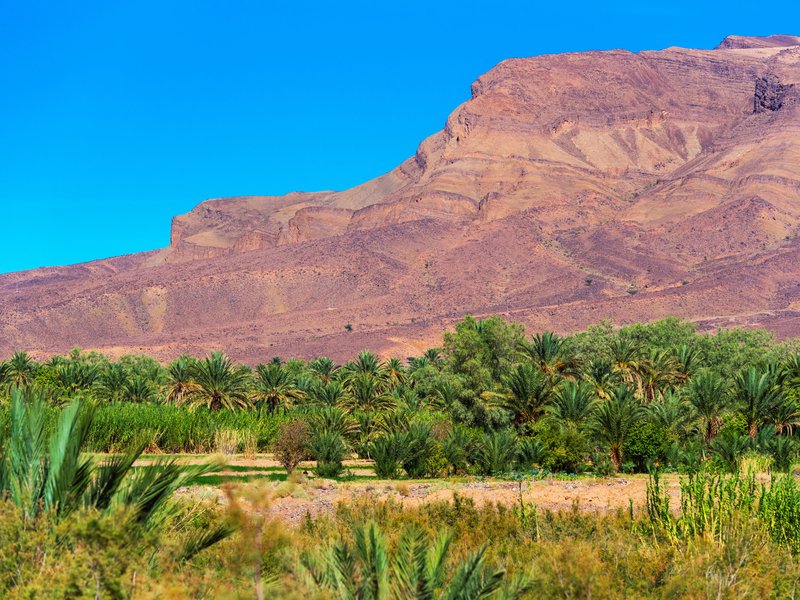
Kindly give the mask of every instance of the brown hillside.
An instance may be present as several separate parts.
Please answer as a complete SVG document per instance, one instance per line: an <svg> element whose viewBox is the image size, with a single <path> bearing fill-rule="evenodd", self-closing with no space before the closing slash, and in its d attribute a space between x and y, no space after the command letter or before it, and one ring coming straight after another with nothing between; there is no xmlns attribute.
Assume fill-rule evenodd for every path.
<svg viewBox="0 0 800 600"><path fill-rule="evenodd" d="M68 267L37 270L0 276L0 354L22 347L47 354L77 345L116 353L146 351L163 358L224 348L237 358L253 362L277 356L325 354L341 359L366 346L381 353L413 354L438 339L441 329L465 314L505 314L532 327L570 331L608 317L619 323L677 315L709 325L763 325L784 336L800 334L800 37L782 35L765 38L729 37L711 52L676 48L635 54L625 51L574 53L504 61L472 85L472 98L452 112L443 130L420 144L417 154L386 175L350 190L210 200L174 220L169 249Z"/></svg>

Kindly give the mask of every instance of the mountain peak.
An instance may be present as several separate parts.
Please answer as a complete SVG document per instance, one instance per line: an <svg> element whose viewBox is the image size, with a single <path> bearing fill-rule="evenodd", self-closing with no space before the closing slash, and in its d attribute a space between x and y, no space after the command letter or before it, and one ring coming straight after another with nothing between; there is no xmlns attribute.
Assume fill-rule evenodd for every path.
<svg viewBox="0 0 800 600"><path fill-rule="evenodd" d="M800 46L800 36L780 34L766 36L738 36L734 35L726 37L717 47L717 49L741 49L770 48Z"/></svg>

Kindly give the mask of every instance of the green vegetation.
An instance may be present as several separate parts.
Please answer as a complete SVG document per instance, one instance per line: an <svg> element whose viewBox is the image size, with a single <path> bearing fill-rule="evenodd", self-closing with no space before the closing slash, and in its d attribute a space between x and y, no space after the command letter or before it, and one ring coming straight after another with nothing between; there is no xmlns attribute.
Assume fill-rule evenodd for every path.
<svg viewBox="0 0 800 600"><path fill-rule="evenodd" d="M699 335L691 324L673 319L615 329L605 323L566 338L550 332L528 335L521 326L493 317L481 320L467 317L444 336L442 346L405 360L382 360L367 350L341 366L324 357L309 361L275 359L251 369L218 352L202 359L183 357L165 366L148 357L128 356L114 362L99 354L76 351L40 364L21 351L0 364L0 440L0 594L4 597L287 597L291 598L794 597L800 577L800 491L791 472L798 458L800 411L800 345L795 341L776 343L767 332L738 330ZM308 469L317 477L353 480L494 477L521 481L518 506L477 506L464 497L407 507L366 496L289 528L270 519L269 504L279 484L287 494L303 494ZM523 501L522 482L558 471L564 479L580 474L651 473L646 505L608 514L544 511ZM283 467L231 467L229 472L141 455L151 453L272 453ZM680 473L680 497L666 493L664 472ZM364 459L375 476L351 471L346 460Z"/></svg>
<svg viewBox="0 0 800 600"><path fill-rule="evenodd" d="M381 477L434 477L446 473L503 474L534 468L575 472L646 471L648 464L689 472L708 462L734 472L749 453L767 456L776 470L787 471L798 456L796 429L800 421L800 359L795 341L778 344L763 330L732 330L700 335L691 324L673 319L615 329L606 323L565 338L549 332L527 336L521 326L493 317L481 320L467 317L444 336L443 345L414 358L383 361L367 350L342 366L324 357L309 361L274 359L251 370L218 352L200 360L184 356L164 367L149 357L131 356L112 362L100 354L75 351L40 365L21 351L0 366L1 386L9 395L13 389L37 390L50 404L43 419L52 428L59 407L77 399L92 407L94 418L86 437L86 449L97 452L121 452L142 445L152 451L171 453L255 453L278 450L288 470L301 460L316 459L329 476L339 475L348 455L374 460ZM0 421L9 423L10 408L0 409Z"/></svg>

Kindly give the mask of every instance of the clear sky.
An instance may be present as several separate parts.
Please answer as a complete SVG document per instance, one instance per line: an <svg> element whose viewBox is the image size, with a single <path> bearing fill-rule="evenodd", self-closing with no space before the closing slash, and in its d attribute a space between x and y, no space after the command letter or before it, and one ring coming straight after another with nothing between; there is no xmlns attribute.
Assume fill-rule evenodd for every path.
<svg viewBox="0 0 800 600"><path fill-rule="evenodd" d="M750 2L548 2L496 1L311 2L293 1L55 0L0 0L0 272L71 263L162 247L168 243L170 218L209 197L282 194L294 190L344 189L386 172L413 153L420 140L443 127L447 114L468 98L471 81L504 58L589 49L658 49L673 45L711 49L727 34L761 35L800 32L800 19L790 3L772 4L768 10Z"/></svg>

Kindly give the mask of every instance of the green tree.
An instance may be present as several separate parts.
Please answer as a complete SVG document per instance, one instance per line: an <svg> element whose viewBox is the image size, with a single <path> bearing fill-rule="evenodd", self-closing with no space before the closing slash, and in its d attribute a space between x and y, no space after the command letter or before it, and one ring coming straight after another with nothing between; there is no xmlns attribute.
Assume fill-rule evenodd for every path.
<svg viewBox="0 0 800 600"><path fill-rule="evenodd" d="M780 390L775 384L773 375L765 370L755 367L750 367L734 376L733 395L741 413L744 417L748 428L748 434L751 439L755 438L761 425L767 422L771 413L782 397Z"/></svg>
<svg viewBox="0 0 800 600"><path fill-rule="evenodd" d="M554 390L551 403L547 408L549 419L558 424L581 431L587 422L589 422L596 407L597 401L591 384L583 381L567 381L563 382Z"/></svg>
<svg viewBox="0 0 800 600"><path fill-rule="evenodd" d="M722 413L728 402L728 384L723 378L712 371L705 369L697 374L689 384L688 399L693 406L700 420L700 425L705 443L709 445L716 436L722 424Z"/></svg>
<svg viewBox="0 0 800 600"><path fill-rule="evenodd" d="M285 368L281 364L271 363L269 365L259 364L256 369L256 384L255 397L257 401L257 406L266 406L268 413L272 414L280 408L286 409L305 397L305 393L298 388Z"/></svg>
<svg viewBox="0 0 800 600"><path fill-rule="evenodd" d="M221 352L216 352L196 363L194 370L194 380L196 387L186 398L192 407L205 406L211 410L249 408L251 404L249 392L250 377L248 371L240 367L236 367L231 359Z"/></svg>
<svg viewBox="0 0 800 600"><path fill-rule="evenodd" d="M609 447L610 451L610 457L616 469L619 470L623 463L623 447L628 436L632 430L645 416L644 408L634 395L630 388L626 386L619 386L613 392L608 400L600 403L595 413L591 428L596 440Z"/></svg>

